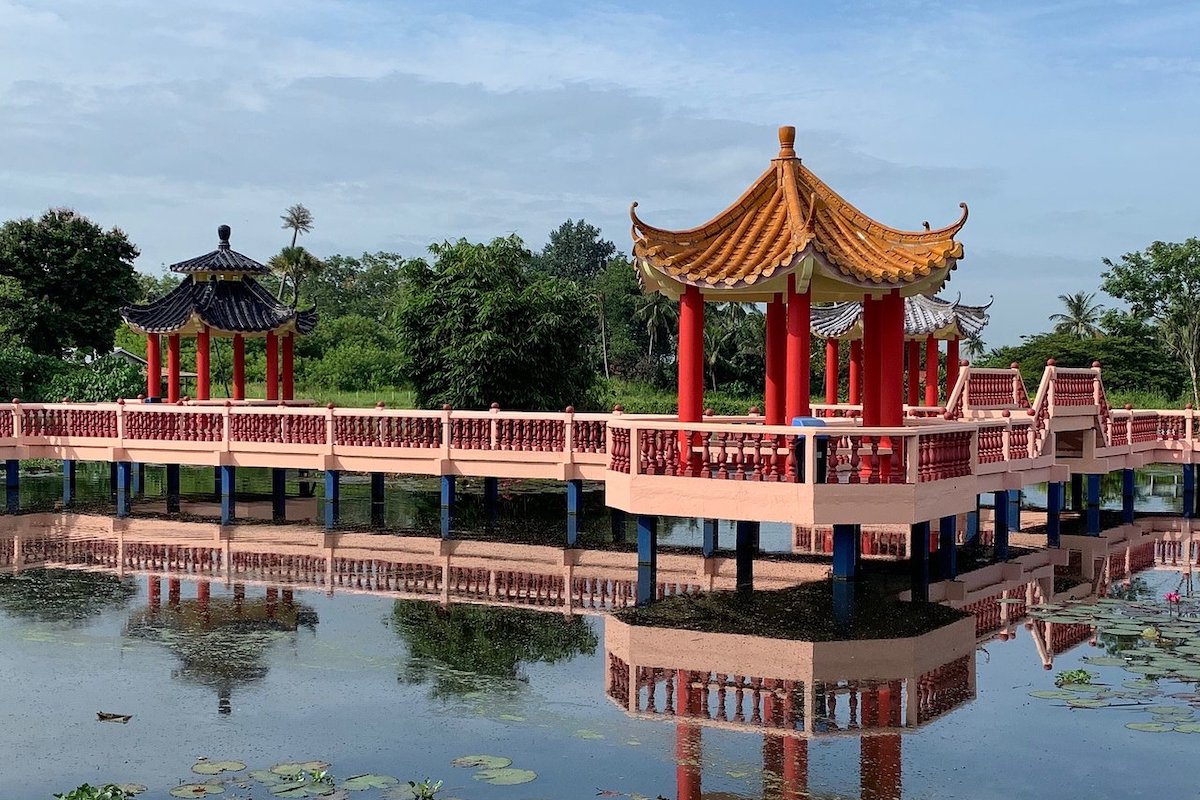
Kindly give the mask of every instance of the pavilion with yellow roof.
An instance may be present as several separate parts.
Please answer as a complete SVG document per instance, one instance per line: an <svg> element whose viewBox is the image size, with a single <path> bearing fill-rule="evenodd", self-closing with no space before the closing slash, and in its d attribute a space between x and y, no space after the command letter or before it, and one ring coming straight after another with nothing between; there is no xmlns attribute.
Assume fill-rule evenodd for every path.
<svg viewBox="0 0 1200 800"><path fill-rule="evenodd" d="M794 151L795 127L779 128L780 151L767 170L728 208L700 227L674 232L646 224L637 213L637 202L631 207L633 250L637 267L648 288L679 299L678 389L679 421L699 421L703 410L703 337L705 301L766 303L766 423L775 425L810 413L809 375L811 304L856 300L863 301L863 425L896 427L903 424L904 297L939 292L964 250L955 237L967 220L966 203L957 222L944 228L904 231L882 225L855 208L806 168Z"/></svg>

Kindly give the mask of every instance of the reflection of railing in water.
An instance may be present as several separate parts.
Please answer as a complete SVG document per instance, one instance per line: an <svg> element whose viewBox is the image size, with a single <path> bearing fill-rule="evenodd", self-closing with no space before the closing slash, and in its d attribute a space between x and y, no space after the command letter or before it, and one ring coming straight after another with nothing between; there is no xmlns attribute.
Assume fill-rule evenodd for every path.
<svg viewBox="0 0 1200 800"><path fill-rule="evenodd" d="M1200 564L1200 541L1190 541L1161 539L1155 543L1154 559L1156 564L1166 566L1182 566L1194 564Z"/></svg>

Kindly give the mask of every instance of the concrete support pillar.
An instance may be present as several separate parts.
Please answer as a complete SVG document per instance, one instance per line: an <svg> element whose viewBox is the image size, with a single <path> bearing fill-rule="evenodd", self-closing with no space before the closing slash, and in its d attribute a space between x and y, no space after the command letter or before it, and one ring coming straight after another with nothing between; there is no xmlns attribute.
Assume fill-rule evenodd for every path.
<svg viewBox="0 0 1200 800"><path fill-rule="evenodd" d="M705 558L710 558L714 556L719 547L719 520L706 518L702 520L703 530L703 536L702 553Z"/></svg>
<svg viewBox="0 0 1200 800"><path fill-rule="evenodd" d="M627 519L627 515L625 511L620 509L610 508L610 519L612 538L613 543L623 543L626 541Z"/></svg>
<svg viewBox="0 0 1200 800"><path fill-rule="evenodd" d="M833 556L832 575L835 580L853 580L857 578L859 569L861 544L861 526L848 524L833 525Z"/></svg>
<svg viewBox="0 0 1200 800"><path fill-rule="evenodd" d="M117 502L117 462L111 460L108 464L108 497L113 503Z"/></svg>
<svg viewBox="0 0 1200 800"><path fill-rule="evenodd" d="M656 516L637 515L638 570L635 603L640 606L647 604L655 599L657 582L657 540L658 520Z"/></svg>
<svg viewBox="0 0 1200 800"><path fill-rule="evenodd" d="M20 482L19 473L20 465L18 459L8 459L5 463L5 508L8 513L17 513L20 508Z"/></svg>
<svg viewBox="0 0 1200 800"><path fill-rule="evenodd" d="M222 475L220 466L214 467L212 472L213 484L213 499L219 503L222 496Z"/></svg>
<svg viewBox="0 0 1200 800"><path fill-rule="evenodd" d="M993 493L994 503L994 561L1000 562L1008 559L1009 510L1008 493L1005 489Z"/></svg>
<svg viewBox="0 0 1200 800"><path fill-rule="evenodd" d="M64 509L73 506L76 497L77 487L77 464L75 460L64 460L62 463L63 475L63 481L62 504Z"/></svg>
<svg viewBox="0 0 1200 800"><path fill-rule="evenodd" d="M796 277L793 273L788 279L787 314L787 371L785 413L785 423L797 416L807 416L811 414L810 395L811 294L807 290L801 293L796 285Z"/></svg>
<svg viewBox="0 0 1200 800"><path fill-rule="evenodd" d="M450 538L453 530L454 514L456 499L456 477L452 475L442 475L441 480L440 507L440 531L442 538Z"/></svg>
<svg viewBox="0 0 1200 800"><path fill-rule="evenodd" d="M1135 511L1134 507L1136 494L1135 473L1134 469L1122 469L1122 522L1126 524L1130 524L1134 522L1135 516Z"/></svg>
<svg viewBox="0 0 1200 800"><path fill-rule="evenodd" d="M577 543L583 504L583 481L578 479L567 480L567 547L574 547Z"/></svg>
<svg viewBox="0 0 1200 800"><path fill-rule="evenodd" d="M735 526L735 551L736 573L735 587L739 591L749 591L753 589L753 577L754 557L757 550L760 526L759 522L738 520Z"/></svg>
<svg viewBox="0 0 1200 800"><path fill-rule="evenodd" d="M1061 541L1061 513L1063 506L1065 486L1063 482L1052 481L1047 484L1047 546L1053 548L1059 548Z"/></svg>
<svg viewBox="0 0 1200 800"><path fill-rule="evenodd" d="M1182 495L1182 516L1185 518L1194 518L1196 510L1196 482L1195 480L1196 472L1194 464L1184 464L1182 467L1182 478L1183 482Z"/></svg>
<svg viewBox="0 0 1200 800"><path fill-rule="evenodd" d="M949 515L939 519L939 540L938 545L939 577L943 580L955 580L957 576L957 516Z"/></svg>
<svg viewBox="0 0 1200 800"><path fill-rule="evenodd" d="M838 399L840 362L839 355L839 343L837 339L826 339L825 356L825 404L836 404Z"/></svg>
<svg viewBox="0 0 1200 800"><path fill-rule="evenodd" d="M766 322L765 364L766 372L765 397L765 423L769 425L784 424L786 396L787 350L787 317L786 306L781 294L776 294L767 305Z"/></svg>
<svg viewBox="0 0 1200 800"><path fill-rule="evenodd" d="M340 470L325 470L324 503L324 522L326 530L331 530L336 527L340 514Z"/></svg>
<svg viewBox="0 0 1200 800"><path fill-rule="evenodd" d="M126 461L116 462L116 517L127 517L130 509L131 463Z"/></svg>
<svg viewBox="0 0 1200 800"><path fill-rule="evenodd" d="M1100 517L1101 475L1097 474L1087 474L1086 479L1086 530L1088 536L1099 536L1101 524Z"/></svg>
<svg viewBox="0 0 1200 800"><path fill-rule="evenodd" d="M1084 496L1084 480L1085 476L1081 473L1071 474L1071 487L1070 498L1071 502L1070 507L1072 511L1083 512L1085 507Z"/></svg>
<svg viewBox="0 0 1200 800"><path fill-rule="evenodd" d="M839 630L845 630L852 626L854 616L855 596L857 582L852 580L839 580L835 579L832 583L832 589L833 613L835 625ZM806 720L806 726L813 725L812 721Z"/></svg>
<svg viewBox="0 0 1200 800"><path fill-rule="evenodd" d="M169 514L175 514L179 513L181 508L180 499L181 492L180 465L176 464L167 464L165 467L165 483L166 509Z"/></svg>
<svg viewBox="0 0 1200 800"><path fill-rule="evenodd" d="M220 483L221 524L225 525L232 524L236 518L236 467L232 465L222 465L217 468L220 478Z"/></svg>
<svg viewBox="0 0 1200 800"><path fill-rule="evenodd" d="M928 601L929 597L930 570L929 559L930 533L930 522L921 522L911 525L910 532L909 552L910 556L910 585L913 601Z"/></svg>
<svg viewBox="0 0 1200 800"><path fill-rule="evenodd" d="M969 547L978 547L980 543L980 499L977 494L976 499L975 510L967 513L965 537L965 545Z"/></svg>
<svg viewBox="0 0 1200 800"><path fill-rule="evenodd" d="M371 526L375 528L384 528L386 520L385 484L385 474L381 472L372 472L370 478L371 482L370 487L370 503Z"/></svg>
<svg viewBox="0 0 1200 800"><path fill-rule="evenodd" d="M483 501L486 523L489 526L494 526L498 520L499 497L499 485L498 478L492 477L485 477L483 480Z"/></svg>
<svg viewBox="0 0 1200 800"><path fill-rule="evenodd" d="M285 522L287 517L286 509L287 501L286 487L287 483L287 470L283 468L271 468L271 481L272 521L277 524Z"/></svg>
<svg viewBox="0 0 1200 800"><path fill-rule="evenodd" d="M678 368L678 420L684 422L701 421L703 410L704 366L704 301L699 288L688 285L680 298L677 364Z"/></svg>

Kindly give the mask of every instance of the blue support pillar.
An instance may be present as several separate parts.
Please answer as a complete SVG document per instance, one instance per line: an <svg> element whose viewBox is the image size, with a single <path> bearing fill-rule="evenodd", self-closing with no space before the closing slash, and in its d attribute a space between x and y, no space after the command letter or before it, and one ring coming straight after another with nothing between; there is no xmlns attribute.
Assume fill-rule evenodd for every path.
<svg viewBox="0 0 1200 800"><path fill-rule="evenodd" d="M385 481L385 474L381 472L372 472L370 488L371 494L370 501L371 526L375 528L384 528L386 520Z"/></svg>
<svg viewBox="0 0 1200 800"><path fill-rule="evenodd" d="M943 580L955 580L957 576L957 516L952 515L943 517L939 521L939 545L938 549L939 567L939 577Z"/></svg>
<svg viewBox="0 0 1200 800"><path fill-rule="evenodd" d="M854 615L854 606L856 587L856 582L849 580L833 580L832 585L833 614L835 625L839 630L845 630L851 627Z"/></svg>
<svg viewBox="0 0 1200 800"><path fill-rule="evenodd" d="M978 547L980 543L980 506L979 497L977 494L975 510L967 513L965 537L965 545L969 547Z"/></svg>
<svg viewBox="0 0 1200 800"><path fill-rule="evenodd" d="M20 494L19 459L8 459L5 463L5 479L6 493L5 508L8 513L17 513L20 508Z"/></svg>
<svg viewBox="0 0 1200 800"><path fill-rule="evenodd" d="M117 496L117 484L118 480L117 471L117 462L109 462L109 492L111 501L115 503Z"/></svg>
<svg viewBox="0 0 1200 800"><path fill-rule="evenodd" d="M498 518L499 496L499 485L498 478L492 477L484 477L484 507L487 526L494 526Z"/></svg>
<svg viewBox="0 0 1200 800"><path fill-rule="evenodd" d="M221 524L225 525L232 524L236 517L236 467L232 465L222 465L217 468L220 479L221 493Z"/></svg>
<svg viewBox="0 0 1200 800"><path fill-rule="evenodd" d="M1122 469L1122 523L1129 524L1134 522L1135 512L1134 508L1136 491L1135 472L1133 469Z"/></svg>
<svg viewBox="0 0 1200 800"><path fill-rule="evenodd" d="M760 527L760 523L751 521L740 521L736 521L735 534L736 590L741 591L749 591L753 589L753 577L754 557L757 551Z"/></svg>
<svg viewBox="0 0 1200 800"><path fill-rule="evenodd" d="M567 480L567 547L574 547L577 543L583 504L583 481L578 479Z"/></svg>
<svg viewBox="0 0 1200 800"><path fill-rule="evenodd" d="M219 465L213 468L213 487L214 499L220 500L222 494L222 469Z"/></svg>
<svg viewBox="0 0 1200 800"><path fill-rule="evenodd" d="M1009 523L1008 517L1009 507L1007 490L994 491L994 561L1006 561L1008 557L1008 545Z"/></svg>
<svg viewBox="0 0 1200 800"><path fill-rule="evenodd" d="M325 478L324 497L324 522L326 530L330 530L336 527L340 514L340 470L326 470L324 474Z"/></svg>
<svg viewBox="0 0 1200 800"><path fill-rule="evenodd" d="M1195 464L1184 464L1182 468L1183 472L1183 481L1182 516L1185 518L1193 518L1195 514L1196 497Z"/></svg>
<svg viewBox="0 0 1200 800"><path fill-rule="evenodd" d="M1071 511L1082 512L1084 509L1084 475L1081 473L1071 475Z"/></svg>
<svg viewBox="0 0 1200 800"><path fill-rule="evenodd" d="M610 508L610 518L612 533L612 541L615 543L624 543L626 539L627 519L626 511L620 509Z"/></svg>
<svg viewBox="0 0 1200 800"><path fill-rule="evenodd" d="M930 571L929 559L930 527L929 522L911 524L909 549L910 559L910 584L912 600L917 601L928 601L929 595Z"/></svg>
<svg viewBox="0 0 1200 800"><path fill-rule="evenodd" d="M657 582L657 536L658 520L655 516L637 515L638 572L635 603L640 606L647 604L655 599Z"/></svg>
<svg viewBox="0 0 1200 800"><path fill-rule="evenodd" d="M832 573L835 580L852 580L857 578L859 566L859 556L861 537L861 529L859 525L845 524L833 525L833 568Z"/></svg>
<svg viewBox="0 0 1200 800"><path fill-rule="evenodd" d="M1053 548L1059 548L1061 541L1061 513L1064 503L1064 491L1065 487L1063 482L1052 481L1047 484L1047 546Z"/></svg>
<svg viewBox="0 0 1200 800"><path fill-rule="evenodd" d="M116 517L127 517L130 509L131 467L131 463L126 461L116 462Z"/></svg>
<svg viewBox="0 0 1200 800"><path fill-rule="evenodd" d="M1101 523L1100 518L1101 474L1087 474L1086 479L1086 528L1088 536L1099 536Z"/></svg>
<svg viewBox="0 0 1200 800"><path fill-rule="evenodd" d="M180 499L181 493L181 469L179 464L167 464L165 468L165 483L166 505L167 512L171 514L179 514L181 507Z"/></svg>
<svg viewBox="0 0 1200 800"><path fill-rule="evenodd" d="M271 468L271 487L272 521L277 524L285 522L287 517L286 509L287 503L287 470L283 468Z"/></svg>
<svg viewBox="0 0 1200 800"><path fill-rule="evenodd" d="M77 490L77 462L74 460L64 460L62 464L63 472L63 487L62 502L63 508L69 508L74 504Z"/></svg>
<svg viewBox="0 0 1200 800"><path fill-rule="evenodd" d="M140 498L144 496L144 464L140 462L134 462L132 465L131 480L131 492L133 497Z"/></svg>
<svg viewBox="0 0 1200 800"><path fill-rule="evenodd" d="M711 558L715 555L719 547L719 520L706 518L702 520L703 532L702 555L706 558Z"/></svg>
<svg viewBox="0 0 1200 800"><path fill-rule="evenodd" d="M454 509L456 498L456 477L452 475L442 475L441 480L440 509L440 531L442 538L450 538L452 533L454 518Z"/></svg>
<svg viewBox="0 0 1200 800"><path fill-rule="evenodd" d="M1021 527L1020 520L1020 509L1023 489L1008 490L1008 519L1010 531L1020 531Z"/></svg>

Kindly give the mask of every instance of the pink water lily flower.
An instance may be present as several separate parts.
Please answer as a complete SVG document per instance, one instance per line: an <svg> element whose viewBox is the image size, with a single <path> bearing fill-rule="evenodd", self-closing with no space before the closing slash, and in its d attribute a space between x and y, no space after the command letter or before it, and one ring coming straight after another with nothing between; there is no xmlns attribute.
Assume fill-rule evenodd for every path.
<svg viewBox="0 0 1200 800"><path fill-rule="evenodd" d="M1175 591L1171 591L1166 594L1165 598L1168 603L1174 604L1178 604L1182 601L1179 593Z"/></svg>

